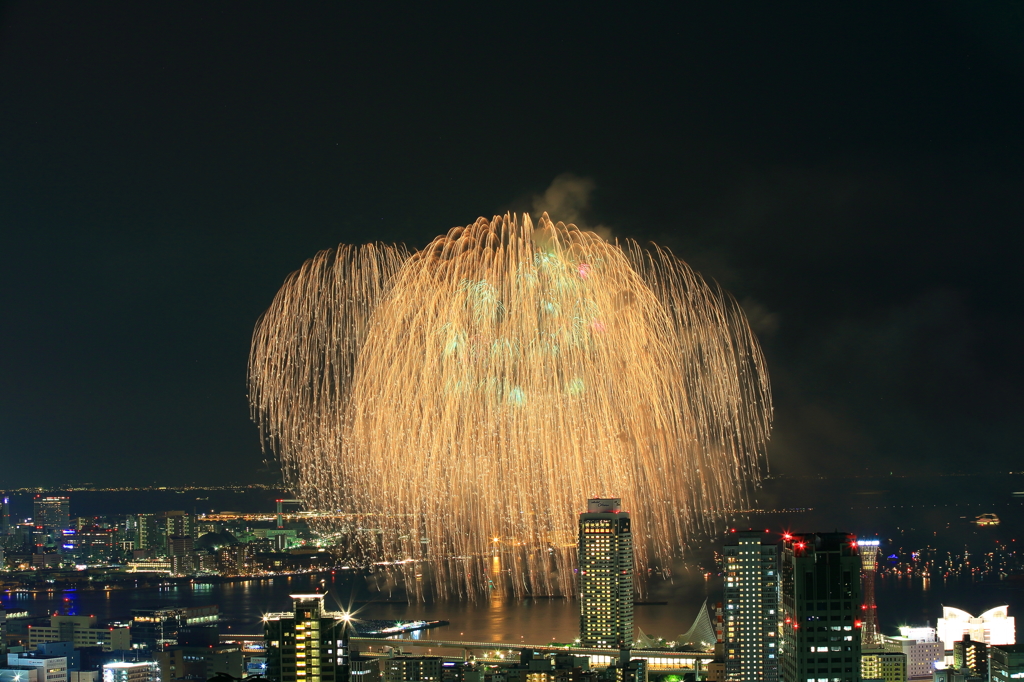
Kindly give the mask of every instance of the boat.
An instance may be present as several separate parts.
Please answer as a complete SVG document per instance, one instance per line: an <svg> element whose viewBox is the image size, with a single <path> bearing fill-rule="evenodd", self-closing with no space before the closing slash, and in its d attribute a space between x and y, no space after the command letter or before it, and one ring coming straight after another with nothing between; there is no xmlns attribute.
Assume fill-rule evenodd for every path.
<svg viewBox="0 0 1024 682"><path fill-rule="evenodd" d="M1000 524L1000 519L995 513L986 513L980 515L975 518L974 523L980 526L994 526Z"/></svg>

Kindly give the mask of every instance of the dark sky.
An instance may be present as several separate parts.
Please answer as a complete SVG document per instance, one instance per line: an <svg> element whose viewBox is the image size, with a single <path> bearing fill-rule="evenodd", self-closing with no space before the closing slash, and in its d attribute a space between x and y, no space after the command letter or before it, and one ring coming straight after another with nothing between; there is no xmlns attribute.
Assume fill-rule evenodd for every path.
<svg viewBox="0 0 1024 682"><path fill-rule="evenodd" d="M451 227L510 208L529 208L559 175L591 189L579 217L618 236L657 241L733 292L748 310L768 357L777 410L769 461L774 472L1023 470L1019 434L1022 413L1021 232L1024 216L1024 3L951 3L689 3L702 8L668 13L616 5L530 8L522 3L457 11L436 3L409 10L368 3L10 3L0 13L0 487L38 484L269 481L246 399L246 362L253 325L287 275L319 250L344 242L400 241L419 247Z"/></svg>

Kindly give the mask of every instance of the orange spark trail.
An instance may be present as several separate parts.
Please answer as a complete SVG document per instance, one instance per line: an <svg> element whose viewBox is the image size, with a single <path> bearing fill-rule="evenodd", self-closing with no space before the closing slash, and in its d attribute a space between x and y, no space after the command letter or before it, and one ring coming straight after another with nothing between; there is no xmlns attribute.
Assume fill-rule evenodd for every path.
<svg viewBox="0 0 1024 682"><path fill-rule="evenodd" d="M771 421L769 382L761 351L738 304L663 248L606 242L598 235L550 221L545 213L535 228L528 215L486 218L437 238L421 252L374 244L322 252L289 277L255 330L250 357L251 402L265 442L280 458L286 482L310 510L345 513L319 519L318 530L364 561L429 561L435 594L472 596L493 587L510 586L515 594L573 594L577 514L588 497L621 497L641 541L636 544L637 576L679 555L694 532L710 528L726 510L741 507L758 480ZM407 589L422 596L427 587L414 579L415 564L406 564ZM502 575L489 574L495 554L501 558Z"/></svg>

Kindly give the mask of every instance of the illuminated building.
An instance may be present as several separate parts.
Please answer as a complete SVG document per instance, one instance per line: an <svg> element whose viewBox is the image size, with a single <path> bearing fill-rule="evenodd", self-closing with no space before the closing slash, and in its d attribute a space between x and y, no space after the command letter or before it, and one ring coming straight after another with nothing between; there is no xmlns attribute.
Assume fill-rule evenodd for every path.
<svg viewBox="0 0 1024 682"><path fill-rule="evenodd" d="M621 511L621 499L588 499L588 511L579 515L579 576L581 610L580 641L582 647L628 649L633 644L633 549L629 513Z"/></svg>
<svg viewBox="0 0 1024 682"><path fill-rule="evenodd" d="M900 627L901 637L882 636L883 644L886 651L902 652L907 658L907 678L931 677L938 666L944 659L944 651L943 644L936 640L935 628L920 628Z"/></svg>
<svg viewBox="0 0 1024 682"><path fill-rule="evenodd" d="M221 644L218 640L203 646L173 646L154 652L153 657L160 667L161 679L167 682L174 680L208 680L220 672L241 680L245 671L242 651L237 644ZM216 631L211 639L217 640Z"/></svg>
<svg viewBox="0 0 1024 682"><path fill-rule="evenodd" d="M35 669L37 682L68 682L67 658L51 656L37 652L30 653L8 653L7 658L7 668Z"/></svg>
<svg viewBox="0 0 1024 682"><path fill-rule="evenodd" d="M178 643L178 634L183 628L190 627L216 625L219 621L219 608L217 605L180 607L169 607L153 609L132 609L131 632L133 647L142 648L158 649Z"/></svg>
<svg viewBox="0 0 1024 682"><path fill-rule="evenodd" d="M779 559L778 544L770 543L765 531L733 531L724 545L725 572L724 655L728 680L746 682L775 682L779 678L778 662Z"/></svg>
<svg viewBox="0 0 1024 682"><path fill-rule="evenodd" d="M953 667L958 670L967 669L974 675L986 678L988 674L988 645L983 642L973 641L970 634L965 634L962 640L954 642L953 653Z"/></svg>
<svg viewBox="0 0 1024 682"><path fill-rule="evenodd" d="M267 614L264 618L265 637L267 644L267 677L276 682L344 682L348 679L347 638L348 614L326 611L323 604L326 594L292 594L293 611Z"/></svg>
<svg viewBox="0 0 1024 682"><path fill-rule="evenodd" d="M59 540L63 531L70 527L70 517L69 496L49 496L35 495L33 502L34 543L38 551Z"/></svg>
<svg viewBox="0 0 1024 682"><path fill-rule="evenodd" d="M616 682L647 682L648 678L648 661L640 658L630 658L628 650L622 649L619 660L608 667L608 676Z"/></svg>
<svg viewBox="0 0 1024 682"><path fill-rule="evenodd" d="M0 682L39 682L38 669L34 668L27 668L12 666L6 666L0 665Z"/></svg>
<svg viewBox="0 0 1024 682"><path fill-rule="evenodd" d="M1024 645L990 645L990 678L991 682L1007 682L1011 680L1024 680Z"/></svg>
<svg viewBox="0 0 1024 682"><path fill-rule="evenodd" d="M160 671L158 664L152 661L144 661L140 662L115 662L102 665L102 682L161 682Z"/></svg>
<svg viewBox="0 0 1024 682"><path fill-rule="evenodd" d="M883 680L887 682L904 682L908 679L907 656L901 652L873 650L863 652L861 656L861 678L867 680Z"/></svg>
<svg viewBox="0 0 1024 682"><path fill-rule="evenodd" d="M155 555L163 554L164 542L165 538L160 528L159 520L155 514L147 513L136 515L136 527L137 537L135 547L150 552Z"/></svg>
<svg viewBox="0 0 1024 682"><path fill-rule="evenodd" d="M882 647L881 635L878 624L875 597L875 582L880 541L872 538L858 540L862 566L861 580L862 579L863 608L862 649Z"/></svg>
<svg viewBox="0 0 1024 682"><path fill-rule="evenodd" d="M159 514L137 514L135 521L137 525L136 531L137 535L136 547L149 552L154 556L169 556L171 549L172 537L185 538L195 538L196 532L195 516L181 510L164 512Z"/></svg>
<svg viewBox="0 0 1024 682"><path fill-rule="evenodd" d="M1015 644L1015 617L1008 617L1008 605L1003 605L988 610L976 617L960 609L943 606L943 616L937 623L937 636L943 643L946 651L951 651L955 642L962 640L968 633L973 641L994 645Z"/></svg>
<svg viewBox="0 0 1024 682"><path fill-rule="evenodd" d="M10 520L10 510L9 497L3 496L0 500L0 535L5 536L10 535L12 531Z"/></svg>
<svg viewBox="0 0 1024 682"><path fill-rule="evenodd" d="M41 643L58 642L72 642L75 648L100 647L105 651L125 650L130 648L131 635L128 627L99 626L94 616L55 616L50 618L50 626L28 626L29 645L33 647Z"/></svg>
<svg viewBox="0 0 1024 682"><path fill-rule="evenodd" d="M782 637L780 659L780 679L790 682L825 679L831 682L860 682L861 647L861 561L855 534L835 533L788 534L783 537L781 571Z"/></svg>
<svg viewBox="0 0 1024 682"><path fill-rule="evenodd" d="M442 658L430 656L402 656L388 657L383 663L383 682L439 682L441 678Z"/></svg>

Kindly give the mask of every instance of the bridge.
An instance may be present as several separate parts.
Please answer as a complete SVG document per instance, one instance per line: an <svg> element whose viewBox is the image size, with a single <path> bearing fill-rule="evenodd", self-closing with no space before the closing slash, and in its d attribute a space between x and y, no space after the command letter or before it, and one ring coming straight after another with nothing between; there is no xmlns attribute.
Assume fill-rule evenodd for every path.
<svg viewBox="0 0 1024 682"><path fill-rule="evenodd" d="M350 637L350 648L363 655L374 656L385 654L371 650L375 646L408 649L427 649L430 655L437 655L447 660L458 661L468 660L471 651L477 651L476 660L496 663L509 662L509 658L500 652L516 652L526 649L546 654L558 653L589 657L594 665L608 665L618 658L618 650L561 646L544 644L485 642L429 639L397 639L378 637ZM703 669L714 657L712 653L702 652L683 652L664 650L648 650L632 649L630 658L647 660L649 670L665 673L677 671L691 671ZM461 654L445 656L440 652L434 654L433 649L463 650Z"/></svg>

